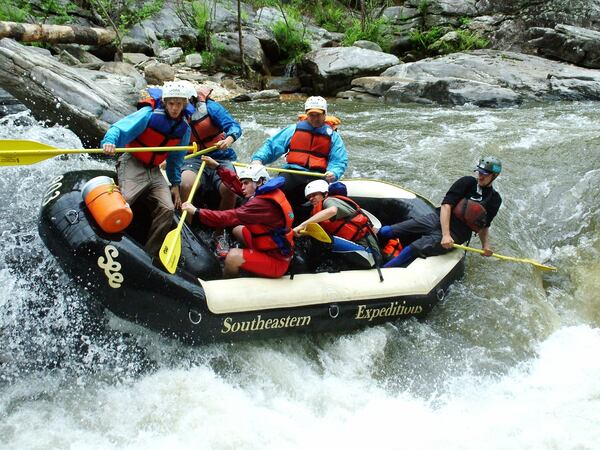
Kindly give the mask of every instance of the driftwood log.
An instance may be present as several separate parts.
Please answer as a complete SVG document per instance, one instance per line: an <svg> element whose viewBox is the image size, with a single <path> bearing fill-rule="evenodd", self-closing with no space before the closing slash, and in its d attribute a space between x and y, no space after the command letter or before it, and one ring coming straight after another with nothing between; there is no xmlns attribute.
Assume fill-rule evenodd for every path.
<svg viewBox="0 0 600 450"><path fill-rule="evenodd" d="M10 22L0 21L0 39L7 37L18 41L27 42L66 43L74 43L82 45L94 45L101 46L111 44L116 38L116 34L113 30L102 28L95 28L72 25L68 26L64 25L48 25Z"/></svg>

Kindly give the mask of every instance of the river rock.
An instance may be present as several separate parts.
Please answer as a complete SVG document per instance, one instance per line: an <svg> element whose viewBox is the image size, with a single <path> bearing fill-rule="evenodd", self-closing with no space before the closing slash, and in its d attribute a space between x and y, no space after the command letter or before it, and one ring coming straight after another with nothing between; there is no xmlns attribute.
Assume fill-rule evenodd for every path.
<svg viewBox="0 0 600 450"><path fill-rule="evenodd" d="M383 96L387 102L394 103L412 102L451 105L472 104L482 106L503 106L516 105L523 101L556 100L600 100L600 73L594 70L577 67L531 55L491 50L478 50L470 52L460 53L393 66L382 73L380 77L366 77L354 79L352 84L358 91Z"/></svg>
<svg viewBox="0 0 600 450"><path fill-rule="evenodd" d="M367 49L375 51L382 52L382 48L376 43L371 41L365 40L358 40L351 44L355 47Z"/></svg>
<svg viewBox="0 0 600 450"><path fill-rule="evenodd" d="M254 70L262 74L269 74L268 61L258 38L252 34L243 33L242 38L244 49L244 62ZM215 40L220 43L222 47L217 57L216 62L217 66L222 65L228 66L230 65L241 64L241 60L238 33L227 32L225 33L217 33L213 35Z"/></svg>
<svg viewBox="0 0 600 450"><path fill-rule="evenodd" d="M144 67L144 76L148 84L158 85L162 85L166 81L173 81L175 77L175 71L170 65L162 63L152 63L154 64L149 64Z"/></svg>
<svg viewBox="0 0 600 450"><path fill-rule="evenodd" d="M290 77L280 76L278 77L267 77L266 79L265 88L269 90L275 90L282 93L288 93L300 91L301 85L300 81L298 77Z"/></svg>
<svg viewBox="0 0 600 450"><path fill-rule="evenodd" d="M529 30L529 35L532 39L528 42L537 48L540 54L589 68L600 68L600 32L583 28L566 25L558 25L553 28L533 28Z"/></svg>
<svg viewBox="0 0 600 450"><path fill-rule="evenodd" d="M110 125L125 115L134 111L134 105L139 95L135 79L126 76L66 66L52 58L47 57L10 39L0 39L0 85L12 95L29 108L36 119L49 121L69 128L78 135L85 145L97 146Z"/></svg>
<svg viewBox="0 0 600 450"><path fill-rule="evenodd" d="M277 99L281 96L277 90L272 89L270 90L266 90L255 92L248 93L236 96L232 100L236 102L242 102L258 100L266 100Z"/></svg>
<svg viewBox="0 0 600 450"><path fill-rule="evenodd" d="M315 50L305 55L299 68L299 74L302 84L309 87L316 93L330 95L350 87L352 79L361 76L375 75L400 62L396 56L376 51L355 47L333 47Z"/></svg>

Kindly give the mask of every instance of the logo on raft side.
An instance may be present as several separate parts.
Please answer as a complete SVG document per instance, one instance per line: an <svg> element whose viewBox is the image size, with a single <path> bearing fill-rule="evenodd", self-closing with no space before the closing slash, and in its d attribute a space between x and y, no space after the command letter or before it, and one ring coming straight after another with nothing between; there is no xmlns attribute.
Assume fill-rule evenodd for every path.
<svg viewBox="0 0 600 450"><path fill-rule="evenodd" d="M369 322L377 318L384 317L419 314L424 310L421 305L412 306L406 306L406 302L404 300L401 304L397 302L390 303L390 305L386 307L372 308L374 307L368 308L367 305L359 305L355 319L358 320L368 320Z"/></svg>
<svg viewBox="0 0 600 450"><path fill-rule="evenodd" d="M221 330L222 334L242 332L248 332L261 331L270 329L274 329L298 327L304 327L309 325L311 321L311 316L290 316L279 318L262 319L260 313L258 316L250 321L236 321L231 317L226 317L223 321L223 326Z"/></svg>

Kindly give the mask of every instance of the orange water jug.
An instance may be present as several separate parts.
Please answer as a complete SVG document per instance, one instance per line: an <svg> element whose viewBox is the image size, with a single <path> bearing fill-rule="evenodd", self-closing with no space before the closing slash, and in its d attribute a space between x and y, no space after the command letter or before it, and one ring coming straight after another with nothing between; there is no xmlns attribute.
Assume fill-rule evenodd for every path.
<svg viewBox="0 0 600 450"><path fill-rule="evenodd" d="M90 179L83 187L82 195L88 209L102 230L108 233L117 233L123 231L131 222L133 217L133 213L129 205L125 200L120 191L119 187L115 184L113 179L107 176L101 176Z"/></svg>

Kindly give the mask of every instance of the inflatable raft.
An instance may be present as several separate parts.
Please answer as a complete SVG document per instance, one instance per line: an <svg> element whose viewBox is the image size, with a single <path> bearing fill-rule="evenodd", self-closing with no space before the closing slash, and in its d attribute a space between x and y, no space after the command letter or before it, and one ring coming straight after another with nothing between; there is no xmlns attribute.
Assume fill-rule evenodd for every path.
<svg viewBox="0 0 600 450"><path fill-rule="evenodd" d="M220 260L213 253L209 233L183 226L181 255L175 275L166 272L158 259L148 255L141 244L149 218L142 204L134 212L134 221L121 233L106 233L97 224L81 195L87 181L99 176L114 177L115 173L104 171L77 171L58 176L51 180L43 198L39 223L39 233L47 247L73 280L116 315L171 336L195 343L282 336L295 331L308 332L343 331L409 317L423 318L443 298L450 285L464 274L464 252L455 251L439 256L415 260L408 267L382 269L383 283L375 269L311 273L302 268L302 254L294 265L294 274L277 279L246 277L222 280ZM378 181L362 180L347 180L348 196L375 215L385 225L430 212L434 208L427 200L397 186Z"/></svg>

